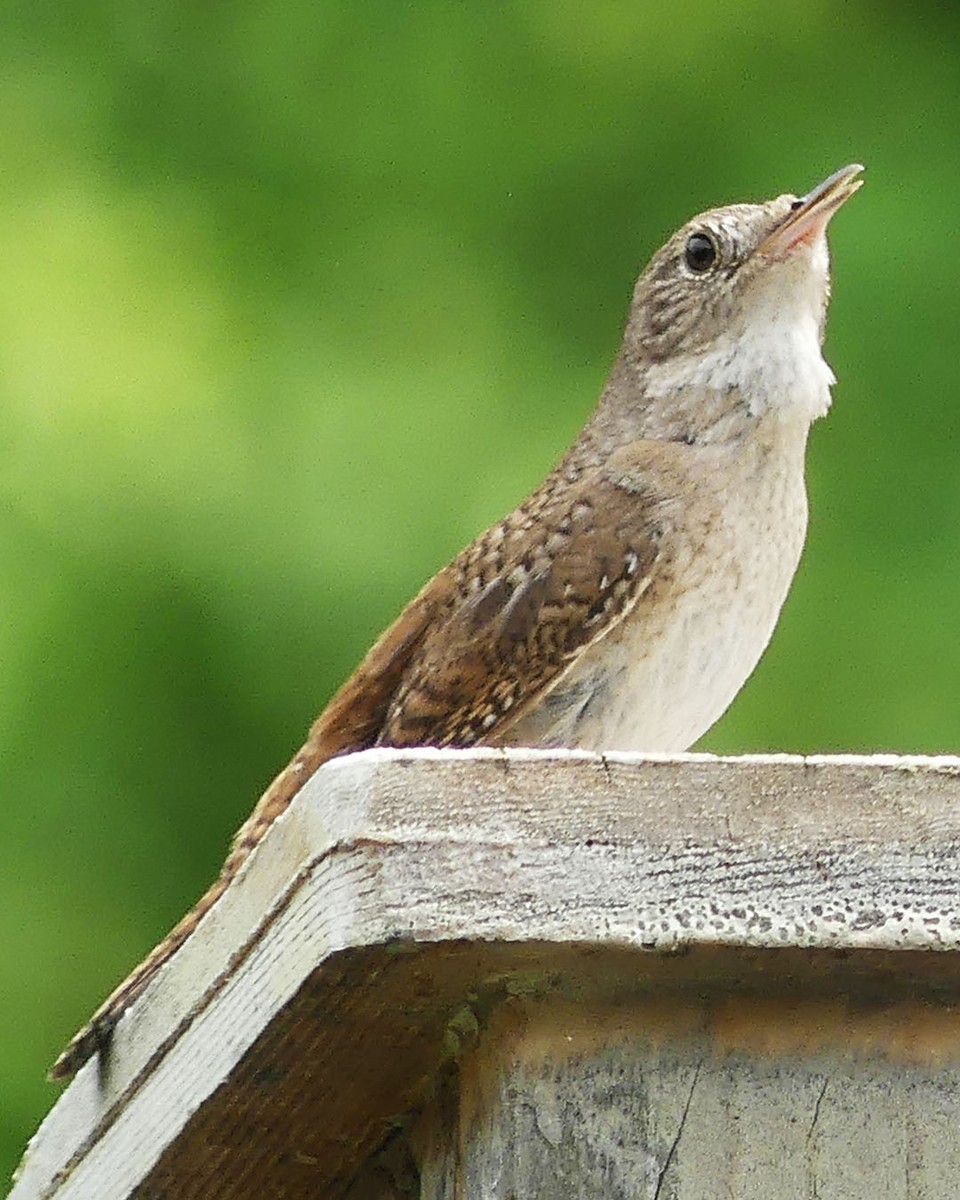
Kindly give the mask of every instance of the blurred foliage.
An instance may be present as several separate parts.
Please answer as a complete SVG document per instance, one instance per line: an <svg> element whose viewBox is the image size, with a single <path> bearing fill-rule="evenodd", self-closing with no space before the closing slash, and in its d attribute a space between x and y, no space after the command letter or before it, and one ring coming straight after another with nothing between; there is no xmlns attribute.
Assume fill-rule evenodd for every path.
<svg viewBox="0 0 960 1200"><path fill-rule="evenodd" d="M681 220L712 204L803 190L849 160L868 164L867 185L832 229L835 289L827 352L839 378L833 411L810 440L811 533L804 563L769 653L731 712L704 741L709 749L944 751L960 745L957 560L960 434L953 347L960 318L952 241L960 179L956 12L937 5L676 1L668 5L540 0L508 6L443 2L131 3L103 0L57 6L13 0L0 12L0 650L2 1042L0 1177L54 1096L43 1074L67 1036L200 892L218 868L230 834L365 646L426 577L537 482L586 417L615 349L632 279L645 258Z"/></svg>

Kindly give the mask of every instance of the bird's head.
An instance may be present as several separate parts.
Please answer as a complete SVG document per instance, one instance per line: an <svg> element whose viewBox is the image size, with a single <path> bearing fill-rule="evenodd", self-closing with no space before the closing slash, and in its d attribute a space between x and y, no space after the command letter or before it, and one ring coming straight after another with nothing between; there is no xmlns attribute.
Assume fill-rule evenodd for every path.
<svg viewBox="0 0 960 1200"><path fill-rule="evenodd" d="M809 316L821 327L829 292L826 228L832 215L862 185L860 164L842 168L802 198L787 194L761 204L737 204L710 210L690 220L656 253L636 283L628 328L631 347L638 356L652 362L707 347L719 339L726 339L758 320L775 319L780 315Z"/></svg>

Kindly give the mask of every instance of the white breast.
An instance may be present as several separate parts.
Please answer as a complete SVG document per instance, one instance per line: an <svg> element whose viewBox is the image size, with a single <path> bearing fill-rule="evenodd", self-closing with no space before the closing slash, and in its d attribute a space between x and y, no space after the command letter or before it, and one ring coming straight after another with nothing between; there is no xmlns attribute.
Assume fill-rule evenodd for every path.
<svg viewBox="0 0 960 1200"><path fill-rule="evenodd" d="M804 422L790 422L790 445L717 448L716 478L690 506L689 521L673 532L673 545L664 547L669 559L668 584L654 582L625 622L589 650L537 710L523 718L507 735L508 744L574 746L596 750L681 751L696 742L728 707L758 661L769 640L799 560L806 528L806 498L803 478Z"/></svg>
<svg viewBox="0 0 960 1200"><path fill-rule="evenodd" d="M800 558L806 526L805 496L801 477L788 482L767 480L754 505L740 504L739 521L733 512L713 540L700 547L676 595L658 613L640 614L598 648L607 684L576 722L575 743L584 747L671 751L686 750L704 734L726 710L756 666L769 641Z"/></svg>

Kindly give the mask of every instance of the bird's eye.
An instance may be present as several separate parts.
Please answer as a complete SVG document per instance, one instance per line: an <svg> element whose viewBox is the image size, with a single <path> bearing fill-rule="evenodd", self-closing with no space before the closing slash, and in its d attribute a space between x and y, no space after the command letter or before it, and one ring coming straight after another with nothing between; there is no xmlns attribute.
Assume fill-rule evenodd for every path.
<svg viewBox="0 0 960 1200"><path fill-rule="evenodd" d="M699 273L705 272L715 265L718 257L718 252L715 242L707 233L698 232L691 235L687 240L684 252L685 261L690 270Z"/></svg>

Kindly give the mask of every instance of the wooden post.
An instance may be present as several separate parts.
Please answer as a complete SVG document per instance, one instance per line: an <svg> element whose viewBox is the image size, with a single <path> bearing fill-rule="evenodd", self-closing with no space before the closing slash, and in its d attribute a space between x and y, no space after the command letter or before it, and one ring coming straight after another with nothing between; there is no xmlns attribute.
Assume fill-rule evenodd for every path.
<svg viewBox="0 0 960 1200"><path fill-rule="evenodd" d="M696 1200L728 1196L743 1200L918 1200L960 1193L960 760L911 758L675 757L518 752L370 752L331 762L310 782L215 909L121 1023L108 1060L89 1064L61 1097L28 1149L11 1200L348 1198L352 1200Z"/></svg>

